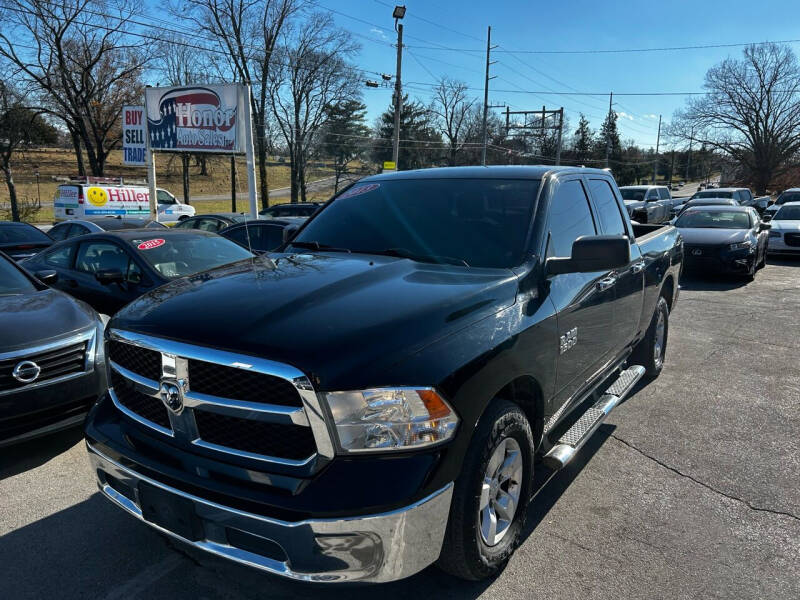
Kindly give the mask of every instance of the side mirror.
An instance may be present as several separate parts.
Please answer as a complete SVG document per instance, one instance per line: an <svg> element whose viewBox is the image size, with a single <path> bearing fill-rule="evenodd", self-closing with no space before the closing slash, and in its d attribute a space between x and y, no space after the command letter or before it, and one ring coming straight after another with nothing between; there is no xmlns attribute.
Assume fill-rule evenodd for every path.
<svg viewBox="0 0 800 600"><path fill-rule="evenodd" d="M282 232L283 238L283 242L285 243L291 240L299 229L298 225L289 225L284 228Z"/></svg>
<svg viewBox="0 0 800 600"><path fill-rule="evenodd" d="M759 231L761 231L770 230L772 226L771 223L766 222L762 221L759 225Z"/></svg>
<svg viewBox="0 0 800 600"><path fill-rule="evenodd" d="M47 285L51 285L57 282L58 278L58 273L54 270L40 270L35 273L35 276L43 283Z"/></svg>
<svg viewBox="0 0 800 600"><path fill-rule="evenodd" d="M618 235L611 236L583 236L574 241L572 248L572 254L570 258L549 258L546 262L546 274L557 274L600 271L624 267L630 262L630 241L626 236Z"/></svg>
<svg viewBox="0 0 800 600"><path fill-rule="evenodd" d="M95 273L95 277L98 282L104 285L109 285L115 283L121 283L125 280L122 271L118 269L104 269L106 270L101 270Z"/></svg>
<svg viewBox="0 0 800 600"><path fill-rule="evenodd" d="M772 211L768 212L765 212L761 217L762 223L765 223L770 221L773 219L774 215Z"/></svg>

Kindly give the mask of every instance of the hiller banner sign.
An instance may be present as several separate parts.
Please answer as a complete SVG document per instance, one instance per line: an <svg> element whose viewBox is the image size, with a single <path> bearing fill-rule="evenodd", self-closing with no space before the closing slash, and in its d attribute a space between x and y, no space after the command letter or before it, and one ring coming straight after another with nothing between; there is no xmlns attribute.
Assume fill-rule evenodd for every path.
<svg viewBox="0 0 800 600"><path fill-rule="evenodd" d="M244 104L247 100L246 88L236 84L147 88L145 96L149 147L153 150L228 153L244 152L245 139L246 115Z"/></svg>

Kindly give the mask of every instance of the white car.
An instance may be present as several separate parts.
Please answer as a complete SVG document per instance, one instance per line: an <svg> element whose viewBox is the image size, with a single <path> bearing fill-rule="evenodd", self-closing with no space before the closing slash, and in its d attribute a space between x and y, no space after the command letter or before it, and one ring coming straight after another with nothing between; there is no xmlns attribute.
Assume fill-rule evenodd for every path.
<svg viewBox="0 0 800 600"><path fill-rule="evenodd" d="M67 220L111 216L146 217L150 214L149 199L149 188L114 184L100 178L90 178L85 182L58 185L54 198L54 218L56 222ZM158 221L164 223L174 223L195 215L194 207L184 204L169 192L159 188L157 192Z"/></svg>
<svg viewBox="0 0 800 600"><path fill-rule="evenodd" d="M775 213L785 204L791 202L796 202L800 201L800 188L791 188L782 192L777 198L775 202L767 207L764 214L770 218L774 217Z"/></svg>
<svg viewBox="0 0 800 600"><path fill-rule="evenodd" d="M778 209L770 223L771 225L768 247L768 253L773 254L800 254L800 201L794 201L782 204Z"/></svg>

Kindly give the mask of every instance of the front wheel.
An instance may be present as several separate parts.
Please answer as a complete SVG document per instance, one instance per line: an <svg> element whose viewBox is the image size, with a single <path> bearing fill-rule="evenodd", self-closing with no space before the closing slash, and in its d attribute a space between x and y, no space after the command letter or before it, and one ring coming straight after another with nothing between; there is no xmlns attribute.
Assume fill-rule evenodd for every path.
<svg viewBox="0 0 800 600"><path fill-rule="evenodd" d="M501 400L494 400L481 418L463 464L462 473L456 481L444 544L437 565L446 572L466 580L480 580L498 574L505 566L519 543L531 494L534 448L530 425L523 411L515 404Z"/></svg>
<svg viewBox="0 0 800 600"><path fill-rule="evenodd" d="M633 350L630 359L630 363L640 365L645 368L645 376L651 379L657 378L663 368L668 336L669 322L669 307L664 297L660 295L650 324L644 337Z"/></svg>

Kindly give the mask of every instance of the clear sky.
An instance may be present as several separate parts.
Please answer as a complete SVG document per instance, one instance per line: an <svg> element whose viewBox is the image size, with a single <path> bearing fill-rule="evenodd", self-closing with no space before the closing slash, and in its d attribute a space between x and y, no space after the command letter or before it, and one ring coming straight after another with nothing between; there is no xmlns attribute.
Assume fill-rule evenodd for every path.
<svg viewBox="0 0 800 600"><path fill-rule="evenodd" d="M728 56L741 56L742 47L715 48L650 52L564 54L513 53L501 51L562 51L673 47L800 39L800 3L796 0L673 0L669 2L606 0L568 0L560 2L453 0L405 0L403 82L408 82L407 93L428 102L432 83L444 75L465 81L482 102L487 25L492 26L492 44L499 46L491 58L499 62L491 67L490 104L510 105L512 110L564 107L574 131L580 112L584 112L597 129L608 108L608 91L614 91L614 109L620 114L619 125L622 136L646 147L655 146L659 113L666 122L685 101L686 96L623 96L624 93L701 91L705 70ZM332 10L338 25L354 33L363 46L356 65L372 74L363 76L378 79L377 72L395 73L394 23L391 16L394 0L315 0L317 7ZM364 88L371 123L391 102L391 90ZM603 93L596 96L571 96L534 94L546 91ZM800 43L791 44L795 52L800 52Z"/></svg>

